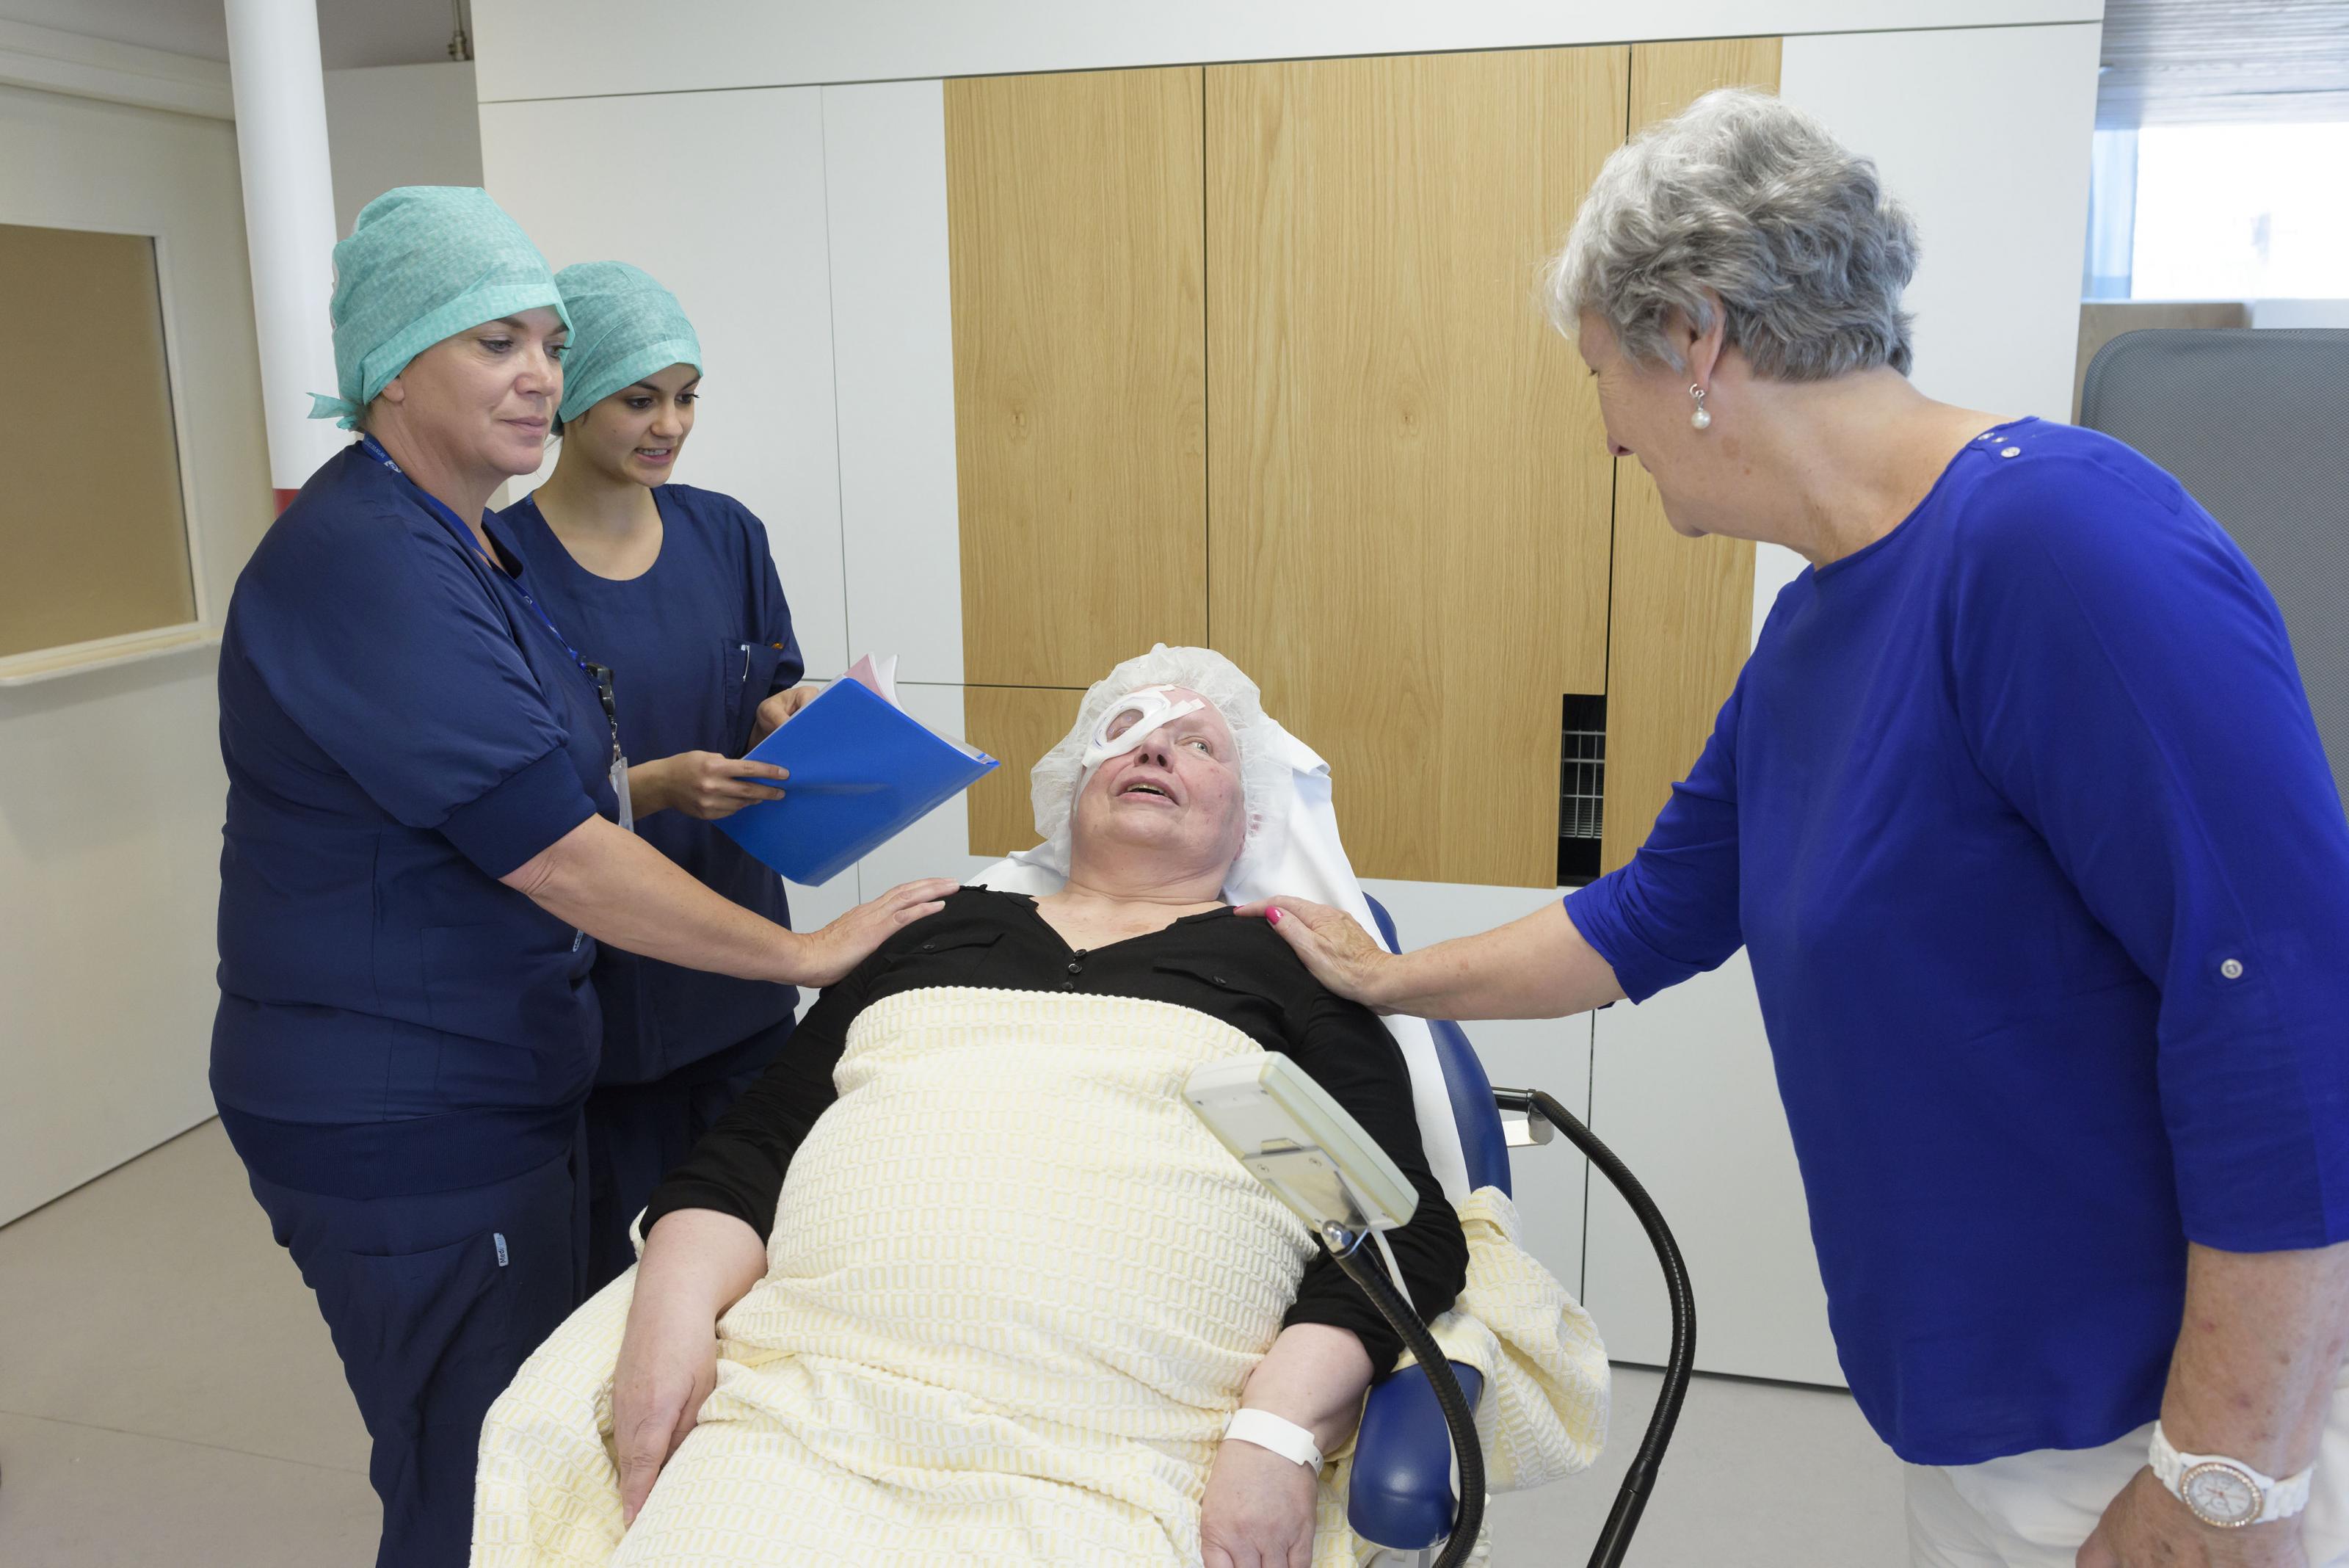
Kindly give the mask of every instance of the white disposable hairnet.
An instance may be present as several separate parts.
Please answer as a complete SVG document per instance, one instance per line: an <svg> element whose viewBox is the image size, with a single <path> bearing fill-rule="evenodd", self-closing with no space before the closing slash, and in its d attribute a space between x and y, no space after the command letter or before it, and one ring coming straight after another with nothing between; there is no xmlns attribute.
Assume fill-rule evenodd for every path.
<svg viewBox="0 0 2349 1568"><path fill-rule="evenodd" d="M1257 685L1224 656L1209 649L1157 645L1148 653L1122 662L1086 692L1072 729L1031 771L1031 805L1043 852L1064 876L1069 866L1074 803L1088 776L1082 761L1102 721L1123 699L1152 687L1179 687L1196 692L1220 713L1235 737L1247 822L1246 841L1226 886L1245 880L1248 867L1278 859L1285 829L1289 771L1287 763L1271 743Z"/></svg>

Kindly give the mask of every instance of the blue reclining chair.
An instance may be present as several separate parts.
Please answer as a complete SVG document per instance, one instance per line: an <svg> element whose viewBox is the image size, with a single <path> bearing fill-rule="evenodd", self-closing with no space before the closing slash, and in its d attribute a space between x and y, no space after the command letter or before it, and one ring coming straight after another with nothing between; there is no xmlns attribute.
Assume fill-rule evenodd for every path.
<svg viewBox="0 0 2349 1568"><path fill-rule="evenodd" d="M1564 1133L1621 1192L1644 1227L1664 1269L1674 1314L1671 1349L1657 1406L1591 1561L1594 1568L1621 1561L1682 1404L1693 1356L1694 1318L1685 1270L1666 1226L1635 1178L1587 1128L1554 1103L1529 1091L1495 1090L1468 1040L1455 1022L1430 1021L1472 1189L1490 1186L1513 1196L1503 1106L1526 1113L1530 1142L1547 1142L1552 1127ZM1348 1521L1360 1537L1392 1552L1417 1553L1423 1564L1450 1534L1460 1502L1454 1490L1452 1440L1426 1370L1415 1365L1374 1387L1364 1404L1348 1501ZM1451 1367L1472 1410L1482 1395L1482 1377L1475 1369L1454 1361ZM1402 947L1391 915L1374 898L1368 904L1391 951Z"/></svg>
<svg viewBox="0 0 2349 1568"><path fill-rule="evenodd" d="M1426 1372L1416 1365L1376 1386L1364 1405L1348 1501L1349 1522L1363 1540L1397 1552L1426 1552L1449 1535L1456 1511L1450 1438ZM1456 1122L1471 1189L1493 1186L1506 1193L1512 1190L1504 1129L1487 1075L1458 1025L1446 1023L1431 1026ZM1482 1395L1481 1374L1456 1361L1452 1367L1473 1409ZM1401 947L1389 912L1373 898L1369 907L1392 949Z"/></svg>

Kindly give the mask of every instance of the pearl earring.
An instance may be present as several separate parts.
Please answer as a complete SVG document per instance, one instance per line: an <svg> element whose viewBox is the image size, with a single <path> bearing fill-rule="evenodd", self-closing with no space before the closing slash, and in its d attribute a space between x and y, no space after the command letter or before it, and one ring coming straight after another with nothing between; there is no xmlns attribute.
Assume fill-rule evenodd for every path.
<svg viewBox="0 0 2349 1568"><path fill-rule="evenodd" d="M1705 391L1702 386L1692 384L1688 389L1696 405L1690 421L1692 428L1701 431L1708 429L1713 420L1704 406Z"/></svg>

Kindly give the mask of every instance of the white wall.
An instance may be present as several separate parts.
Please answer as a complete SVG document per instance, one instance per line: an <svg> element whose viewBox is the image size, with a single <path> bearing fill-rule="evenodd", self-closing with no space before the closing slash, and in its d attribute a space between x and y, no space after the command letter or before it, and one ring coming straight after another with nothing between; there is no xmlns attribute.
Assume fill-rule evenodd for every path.
<svg viewBox="0 0 2349 1568"><path fill-rule="evenodd" d="M451 0L316 0L322 59L328 71L411 64L446 63L459 8L469 11L470 6L452 6ZM189 0L167 0L171 4L186 4ZM217 5L219 0L198 0Z"/></svg>
<svg viewBox="0 0 2349 1568"><path fill-rule="evenodd" d="M225 62L229 53L223 0L0 0L0 17L182 56ZM316 0L322 59L328 70L445 61L454 22L450 0Z"/></svg>
<svg viewBox="0 0 2349 1568"><path fill-rule="evenodd" d="M481 183L481 154L473 65L453 62L326 71L325 88L337 237L349 235L359 210L377 196L396 186L416 184L471 186Z"/></svg>
<svg viewBox="0 0 2349 1568"><path fill-rule="evenodd" d="M1780 96L1819 117L1838 138L1875 159L1889 187L1909 207L1921 231L1921 261L1906 302L1916 317L1914 382L1932 396L2001 415L2069 420L2077 346L2079 251L2084 242L2100 26L1920 31L1789 38L1784 47ZM1791 550L1764 545L1756 560L1755 632L1778 592L1805 565Z"/></svg>
<svg viewBox="0 0 2349 1568"><path fill-rule="evenodd" d="M2256 328L2349 328L2349 298L2327 298L2323 299L2262 299L2251 302L2252 326Z"/></svg>
<svg viewBox="0 0 2349 1568"><path fill-rule="evenodd" d="M1817 116L1837 138L1874 158L1887 184L1912 209L1921 231L1921 260L1905 302L1916 317L1914 381L1933 397L2006 416L2069 417L2077 349L2080 275L2101 27L2092 25L2023 28L1984 28L1789 38L1784 47L1780 96Z"/></svg>
<svg viewBox="0 0 2349 1568"><path fill-rule="evenodd" d="M1421 52L1633 40L2102 21L2103 0L1688 0L1648 7L1610 0L1459 0L1441 5L1413 0L1197 0L1176 6L1071 0L710 0L668 8L653 26L631 0L477 0L473 15L484 101L745 87L850 82L1240 59Z"/></svg>
<svg viewBox="0 0 2349 1568"><path fill-rule="evenodd" d="M794 607L834 596L844 653L900 652L908 703L939 727L961 732L962 672L941 94L937 80L838 80L1019 69L1106 67L1180 59L1449 48L1643 36L1787 32L1783 90L1878 161L1923 228L1917 378L1931 391L2002 411L2063 414L2068 406L2100 5L1783 0L1673 7L1669 18L1597 4L1428 6L1199 5L1170 12L1082 5L819 6L714 0L647 34L628 26L613 0L565 4L556 28L548 0L482 0L477 10L486 182L560 262L601 254L640 262L679 288L712 356L711 397L680 477L708 484L794 410L823 436L768 468L762 500ZM1702 1295L1701 1365L1718 1371L1837 1383L1802 1197L1744 958L1650 1004L1565 1022L1475 1025L1471 1032L1495 1081L1535 1085L1581 1110L1658 1193L1678 1231ZM1619 1359L1661 1359L1663 1300L1646 1243L1603 1183L1587 1196L1584 1162L1559 1145L1518 1153L1514 1166L1532 1251L1590 1301ZM974 867L957 802L818 893L793 892L801 923L897 880ZM1374 882L1413 946L1497 925L1555 896L1538 889ZM677 115L722 157L667 162L656 222L608 192L631 186L646 116ZM782 329L809 343L803 358L760 358L750 386L734 379L740 337ZM1757 613L1801 562L1767 550L1757 576ZM1920 24L2038 23L1913 31ZM1804 36L1859 26L1913 30Z"/></svg>
<svg viewBox="0 0 2349 1568"><path fill-rule="evenodd" d="M9 1220L213 1114L204 1075L215 992L213 926L225 781L217 749L212 651L208 645L132 665L60 675L36 685L0 690L0 1221ZM199 568L215 623L238 570L271 515L235 145L227 122L13 88L0 88L0 222L158 234L165 306ZM104 418L103 388L74 389L68 417Z"/></svg>
<svg viewBox="0 0 2349 1568"><path fill-rule="evenodd" d="M1544 1090L1585 1121L1589 1118L1592 1016L1583 1015L1561 1020L1485 1021L1464 1026L1495 1085ZM1511 1151L1513 1191L1524 1223L1523 1242L1570 1291L1585 1291L1585 1214L1588 1166L1562 1137L1549 1144ZM1364 888L1393 915L1402 944L1412 949L1486 930L1529 914L1557 896L1557 891L1369 878Z"/></svg>
<svg viewBox="0 0 2349 1568"><path fill-rule="evenodd" d="M942 89L935 80L823 88L823 102L843 532L850 632L855 653L895 651L902 680L956 685L964 678Z"/></svg>
<svg viewBox="0 0 2349 1568"><path fill-rule="evenodd" d="M1746 956L1742 950L1720 970L1666 991L1638 1007L1621 1003L1595 1014L1589 1123L1641 1179L1671 1228L1688 1264L1698 1307L1698 1364L1702 1369L1832 1386L1841 1384L1797 1169ZM1669 1307L1651 1247L1629 1209L1602 1179L1594 1181L1589 1212L1586 1300L1615 1360L1661 1366L1669 1351Z"/></svg>
<svg viewBox="0 0 2349 1568"><path fill-rule="evenodd" d="M809 88L676 97L620 97L481 107L485 184L559 268L575 262L620 258L646 268L670 288L695 324L708 361L696 427L678 470L679 480L736 495L767 524L811 676L836 676L848 663L821 91Z"/></svg>
<svg viewBox="0 0 2349 1568"><path fill-rule="evenodd" d="M223 0L0 0L0 18L188 57L225 61L227 54Z"/></svg>

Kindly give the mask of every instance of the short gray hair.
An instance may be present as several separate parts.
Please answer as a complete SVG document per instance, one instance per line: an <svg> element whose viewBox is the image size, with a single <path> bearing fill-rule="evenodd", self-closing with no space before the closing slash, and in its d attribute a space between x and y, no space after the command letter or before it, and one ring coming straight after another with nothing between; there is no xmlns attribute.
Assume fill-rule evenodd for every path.
<svg viewBox="0 0 2349 1568"><path fill-rule="evenodd" d="M1911 363L1910 318L1899 303L1919 255L1915 225L1903 207L1883 189L1874 162L1842 147L1816 119L1767 94L1740 88L1711 91L1679 116L1650 127L1609 157L1579 210L1566 245L1547 269L1543 301L1554 325L1571 337L1586 311L1606 322L1628 358L1685 368L1665 335L1670 317L1678 310L1701 332L1711 330L1716 296L1725 314L1724 341L1740 349L1759 376L1783 381L1816 381L1886 364L1906 375Z"/></svg>

